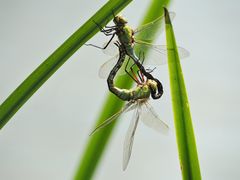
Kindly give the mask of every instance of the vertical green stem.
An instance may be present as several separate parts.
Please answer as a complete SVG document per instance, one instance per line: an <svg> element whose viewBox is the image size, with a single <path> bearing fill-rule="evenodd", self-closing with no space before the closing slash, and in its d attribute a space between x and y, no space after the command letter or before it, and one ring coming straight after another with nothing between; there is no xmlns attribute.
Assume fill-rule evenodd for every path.
<svg viewBox="0 0 240 180"><path fill-rule="evenodd" d="M174 120L176 132L176 136L178 147L180 163L182 174L182 178L185 180L200 180L201 176L196 145L195 140L189 105L185 86L184 79L178 54L178 52L174 34L173 29L169 15L167 10L165 7L165 22L166 36L168 52L168 64L170 80L170 84L172 100L172 104L174 115Z"/></svg>

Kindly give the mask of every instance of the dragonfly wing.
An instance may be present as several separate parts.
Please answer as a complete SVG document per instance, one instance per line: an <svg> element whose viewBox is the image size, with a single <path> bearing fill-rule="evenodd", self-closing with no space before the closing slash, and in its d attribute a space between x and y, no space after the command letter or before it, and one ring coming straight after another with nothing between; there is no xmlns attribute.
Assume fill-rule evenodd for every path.
<svg viewBox="0 0 240 180"><path fill-rule="evenodd" d="M132 101L129 102L119 111L106 120L95 128L90 134L90 136L97 132L99 130L105 127L111 123L118 118L121 114L125 112L134 105Z"/></svg>
<svg viewBox="0 0 240 180"><path fill-rule="evenodd" d="M190 52L184 48L179 46L177 47L178 51L178 54L180 59L182 59L186 58L190 56ZM161 45L161 48L159 45L159 49L162 48L160 49L165 49L166 52L167 50L167 46L165 45Z"/></svg>
<svg viewBox="0 0 240 180"><path fill-rule="evenodd" d="M167 63L168 54L167 53L167 46L165 45L159 45L151 44L147 42L139 40L136 40L136 43L134 47L139 53L139 54L143 54L147 56L148 57L147 60L146 64L158 65L162 65ZM189 51L184 48L180 47L178 47L178 52L180 60L181 59L183 59L189 56L190 55Z"/></svg>
<svg viewBox="0 0 240 180"><path fill-rule="evenodd" d="M119 58L119 53L117 54L109 60L107 61L103 64L101 66L99 70L98 75L101 79L105 79L109 76L110 72L116 64ZM128 61L126 60L129 59L129 55L128 57L127 55L120 69L118 70L117 75L122 76L120 75L124 75L126 74L125 70L125 66L126 66ZM134 61L132 60L130 60L128 64L128 68L129 67L134 64Z"/></svg>
<svg viewBox="0 0 240 180"><path fill-rule="evenodd" d="M135 29L134 34L138 34L139 37L140 35L142 39L147 40L151 40L155 37L152 35L156 33L153 33L158 30L159 26L160 27L159 32L159 34L161 34L164 28L164 24L163 26L164 20L164 16L165 15L161 16L151 22L139 27L140 28ZM169 12L170 19L173 20L176 14L173 12Z"/></svg>
<svg viewBox="0 0 240 180"><path fill-rule="evenodd" d="M167 52L164 50L158 50L156 46L158 45L146 44L148 43L141 43L144 41L137 41L137 42L134 47L134 48L138 53L135 54L141 59L141 54L145 54L143 55L147 57L148 58L143 57L145 58L144 64L155 65L161 65L166 64L167 60Z"/></svg>
<svg viewBox="0 0 240 180"><path fill-rule="evenodd" d="M98 74L100 78L105 79L109 76L110 71L112 70L114 66L117 62L119 58L119 54L116 54L116 55L107 61L103 64L101 66L99 70Z"/></svg>
<svg viewBox="0 0 240 180"><path fill-rule="evenodd" d="M140 115L139 106L135 109L135 111L133 117L133 118L127 131L127 133L124 141L123 154L123 170L125 170L126 169L129 162L129 161L131 154L133 143L134 137L136 130Z"/></svg>
<svg viewBox="0 0 240 180"><path fill-rule="evenodd" d="M135 103L137 102L133 100L132 102L133 102L132 106L127 109L126 112L129 112L136 109L138 107L138 103Z"/></svg>
<svg viewBox="0 0 240 180"><path fill-rule="evenodd" d="M167 134L168 130L169 129L167 124L160 119L157 114L154 110L152 106L147 102L146 103L142 103L142 112L141 119L144 124L153 129L164 134Z"/></svg>

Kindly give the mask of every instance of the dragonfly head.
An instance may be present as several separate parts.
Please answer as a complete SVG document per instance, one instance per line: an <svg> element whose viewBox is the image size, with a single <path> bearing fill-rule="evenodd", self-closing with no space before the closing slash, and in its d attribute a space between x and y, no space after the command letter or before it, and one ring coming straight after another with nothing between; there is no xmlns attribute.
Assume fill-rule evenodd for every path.
<svg viewBox="0 0 240 180"><path fill-rule="evenodd" d="M121 26L127 24L127 20L121 16L119 15L118 15L114 17L113 21L117 26Z"/></svg>

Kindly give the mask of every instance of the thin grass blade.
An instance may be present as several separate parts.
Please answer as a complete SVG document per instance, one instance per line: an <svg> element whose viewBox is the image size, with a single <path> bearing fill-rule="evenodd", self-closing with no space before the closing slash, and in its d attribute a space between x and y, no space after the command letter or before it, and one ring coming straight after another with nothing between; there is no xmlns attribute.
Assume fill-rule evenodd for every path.
<svg viewBox="0 0 240 180"><path fill-rule="evenodd" d="M172 25L169 16L167 9L165 7L165 24L166 36L168 52L168 65L170 80L170 84L172 100L172 104L174 116L174 120L176 132L176 136L178 147L180 163L182 174L182 180L200 180L201 176L196 145L195 140L189 104L182 71L178 53L177 47Z"/></svg>

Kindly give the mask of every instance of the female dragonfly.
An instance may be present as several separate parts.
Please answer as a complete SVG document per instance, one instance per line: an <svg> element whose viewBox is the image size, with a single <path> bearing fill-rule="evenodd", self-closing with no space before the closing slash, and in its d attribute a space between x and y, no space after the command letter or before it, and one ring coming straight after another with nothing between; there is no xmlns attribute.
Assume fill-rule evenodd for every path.
<svg viewBox="0 0 240 180"><path fill-rule="evenodd" d="M123 61L124 61L125 55L123 47L120 44L119 48L119 52L120 56L118 61L109 75L108 80L108 85L111 92L112 92L121 99L128 102L120 111L113 115L98 126L92 131L91 135L97 131L103 128L112 122L123 113L134 110L134 114L125 138L123 150L123 169L124 171L127 167L131 154L133 143L135 133L138 123L139 119L141 119L143 123L152 128L158 131L163 133L167 133L168 129L167 124L162 121L155 112L152 107L148 102L150 95L154 98L157 93L158 87L157 78L149 79L145 78L141 71L135 75L131 66L131 71L133 75L132 77L137 84L137 86L133 89L127 90L129 89L122 89L114 86L113 80L117 72L121 66ZM127 72L129 75L131 73Z"/></svg>

